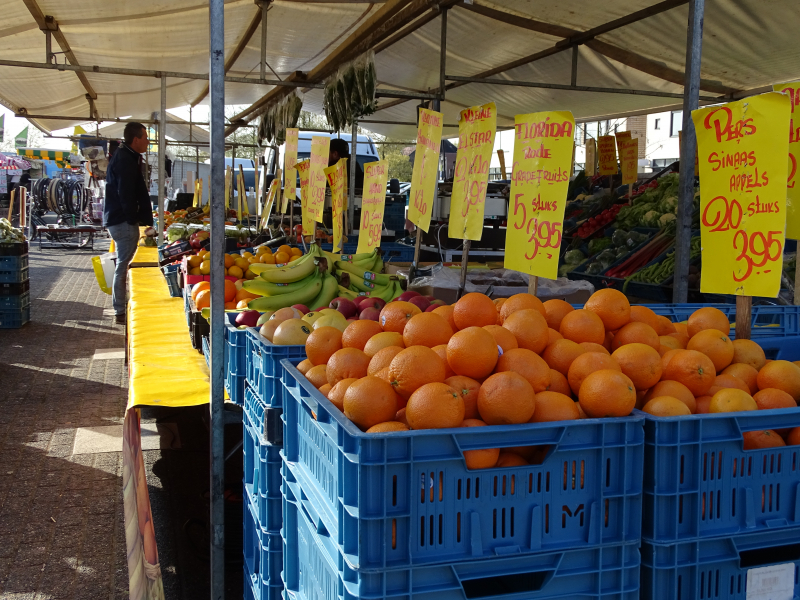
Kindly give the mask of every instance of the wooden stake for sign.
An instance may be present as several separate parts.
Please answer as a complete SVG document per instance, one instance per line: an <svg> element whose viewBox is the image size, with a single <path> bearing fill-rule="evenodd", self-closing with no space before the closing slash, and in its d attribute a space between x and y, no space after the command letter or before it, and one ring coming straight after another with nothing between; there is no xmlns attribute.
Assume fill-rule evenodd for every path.
<svg viewBox="0 0 800 600"><path fill-rule="evenodd" d="M528 293L536 296L538 289L538 276L529 275L529 280Z"/></svg>
<svg viewBox="0 0 800 600"><path fill-rule="evenodd" d="M416 226L416 230L415 249L414 253L413 266L416 268L419 262L420 249L421 243L422 229L418 226Z"/></svg>
<svg viewBox="0 0 800 600"><path fill-rule="evenodd" d="M500 164L502 179L505 180L507 179L506 165L505 162L504 152L501 148L497 153Z"/></svg>
<svg viewBox="0 0 800 600"><path fill-rule="evenodd" d="M15 189L11 191L10 202L8 214L8 221L11 222L12 220L12 213L14 205L16 190L17 189Z"/></svg>
<svg viewBox="0 0 800 600"><path fill-rule="evenodd" d="M471 240L465 239L463 242L463 250L461 266L460 282L457 294L457 299L461 298L465 290L467 275L469 257L469 253L471 246Z"/></svg>
<svg viewBox="0 0 800 600"><path fill-rule="evenodd" d="M27 189L24 187L20 187L20 228L25 228L27 219Z"/></svg>
<svg viewBox="0 0 800 600"><path fill-rule="evenodd" d="M735 327L736 339L750 339L751 335L751 320L752 300L752 296L737 296L736 301L736 322Z"/></svg>

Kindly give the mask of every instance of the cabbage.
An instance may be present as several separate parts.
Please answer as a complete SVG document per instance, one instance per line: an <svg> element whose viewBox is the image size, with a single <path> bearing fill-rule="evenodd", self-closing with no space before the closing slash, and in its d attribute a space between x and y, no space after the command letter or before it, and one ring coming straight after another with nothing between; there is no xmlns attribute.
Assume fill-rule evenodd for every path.
<svg viewBox="0 0 800 600"><path fill-rule="evenodd" d="M663 199L660 204L660 208L662 212L669 213L676 213L678 205L678 197L673 195Z"/></svg>
<svg viewBox="0 0 800 600"><path fill-rule="evenodd" d="M566 264L575 265L581 262L586 258L584 254L579 250L575 249L576 250L571 250L565 253L564 257L564 261Z"/></svg>
<svg viewBox="0 0 800 600"><path fill-rule="evenodd" d="M672 213L666 213L659 218L658 221L660 227L665 227L669 223L676 220L676 215Z"/></svg>
<svg viewBox="0 0 800 600"><path fill-rule="evenodd" d="M642 225L646 227L658 227L658 220L661 216L656 210L651 210L645 214L642 219Z"/></svg>

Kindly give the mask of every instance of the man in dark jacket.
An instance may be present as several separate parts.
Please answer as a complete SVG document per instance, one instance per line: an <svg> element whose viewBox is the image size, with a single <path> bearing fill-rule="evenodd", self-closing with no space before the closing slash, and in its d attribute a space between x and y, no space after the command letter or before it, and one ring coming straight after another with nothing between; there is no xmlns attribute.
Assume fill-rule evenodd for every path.
<svg viewBox="0 0 800 600"><path fill-rule="evenodd" d="M112 290L112 301L117 323L124 324L127 298L126 285L127 271L138 246L139 226L153 226L152 207L148 190L143 175L142 154L147 150L148 142L147 129L140 123L128 123L123 131L124 142L114 154L108 166L106 176L106 195L104 209L104 223L116 245L117 259Z"/></svg>

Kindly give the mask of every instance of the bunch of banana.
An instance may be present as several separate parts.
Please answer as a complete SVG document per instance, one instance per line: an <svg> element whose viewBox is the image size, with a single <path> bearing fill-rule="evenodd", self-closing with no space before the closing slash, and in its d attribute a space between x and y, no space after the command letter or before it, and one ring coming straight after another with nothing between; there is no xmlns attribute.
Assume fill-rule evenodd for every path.
<svg viewBox="0 0 800 600"><path fill-rule="evenodd" d="M316 297L306 304L311 311L313 311L328 307L332 300L339 295L339 288L338 281L335 276L326 272L323 276L322 285L320 290Z"/></svg>
<svg viewBox="0 0 800 600"><path fill-rule="evenodd" d="M285 284L297 282L311 275L316 270L316 259L324 257L319 246L315 244L311 244L307 253L295 261L280 265L255 263L250 266L250 270L255 273L264 281L277 284Z"/></svg>
<svg viewBox="0 0 800 600"><path fill-rule="evenodd" d="M338 296L352 300L356 298L359 294L359 293L348 288L338 285Z"/></svg>

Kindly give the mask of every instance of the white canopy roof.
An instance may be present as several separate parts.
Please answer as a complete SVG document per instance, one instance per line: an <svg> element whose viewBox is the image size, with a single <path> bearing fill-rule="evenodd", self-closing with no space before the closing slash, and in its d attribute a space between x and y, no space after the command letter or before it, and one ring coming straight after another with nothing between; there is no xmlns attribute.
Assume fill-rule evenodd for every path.
<svg viewBox="0 0 800 600"><path fill-rule="evenodd" d="M165 134L168 139L180 142L195 142L205 144L209 143L209 134L208 130L192 124L188 121L167 111L166 116L167 121ZM125 125L123 121L109 125L99 129L99 134L103 137L118 138L122 138ZM132 116L131 119L144 121L152 118L152 115L141 115L137 116ZM175 123L172 121L180 121L180 123Z"/></svg>
<svg viewBox="0 0 800 600"><path fill-rule="evenodd" d="M53 15L61 32L53 39L53 50L58 52L61 38L69 45L71 62L81 65L203 73L208 72L208 4L200 0L150 0L98 3L87 0L4 0L0 40L0 59L44 63L46 38L39 29L44 15ZM663 3L641 0L531 2L527 0L474 0L473 6L457 2L448 13L447 75L471 77L553 47L567 37ZM800 77L800 51L793 38L800 22L800 3L793 0L706 0L702 71L704 95L719 96L724 92L747 91ZM599 35L579 47L577 85L680 93L685 57L688 3L672 0L675 7ZM85 121L88 114L87 88L96 93L95 106L101 118L151 113L160 109L160 81L156 78L84 73L85 84L75 72L0 66L0 101L13 110L26 109L27 114L75 116L75 121L38 119L36 123L49 130ZM285 78L294 71L308 72L321 63L356 30L398 0L381 3L275 0L268 11L267 78ZM515 114L550 109L569 109L580 119L647 111L680 104L680 99L633 95L516 87L471 83L449 90L442 105L446 123L456 123L461 108L494 100L499 108L498 126L511 126ZM424 24L376 54L377 76L385 88L428 91L439 86L440 19L420 10ZM259 77L261 14L251 0L225 0L226 57L241 49L227 75ZM492 75L496 78L570 85L571 51L567 50ZM197 101L207 85L202 79L168 79L167 107L184 106ZM414 121L416 101L379 100L382 108L370 120ZM271 86L227 83L226 104L251 104L270 90ZM413 127L371 123L367 128L395 136L413 136ZM305 109L321 113L321 90L306 90ZM404 29L385 27L386 35L374 39L379 44ZM422 0L408 0L399 4L418 6ZM38 20L27 5L39 7ZM63 63L66 56L57 53L57 61Z"/></svg>

